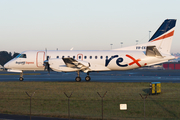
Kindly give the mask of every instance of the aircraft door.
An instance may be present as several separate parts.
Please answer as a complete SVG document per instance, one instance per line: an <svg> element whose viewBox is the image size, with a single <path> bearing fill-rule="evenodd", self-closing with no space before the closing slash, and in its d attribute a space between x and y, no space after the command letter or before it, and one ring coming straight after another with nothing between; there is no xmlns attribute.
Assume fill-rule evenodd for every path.
<svg viewBox="0 0 180 120"><path fill-rule="evenodd" d="M37 56L36 61L37 67L43 67L43 65L45 58L45 52L41 51L39 51L38 53L37 51Z"/></svg>
<svg viewBox="0 0 180 120"><path fill-rule="evenodd" d="M77 60L83 60L83 54L78 54L77 56Z"/></svg>

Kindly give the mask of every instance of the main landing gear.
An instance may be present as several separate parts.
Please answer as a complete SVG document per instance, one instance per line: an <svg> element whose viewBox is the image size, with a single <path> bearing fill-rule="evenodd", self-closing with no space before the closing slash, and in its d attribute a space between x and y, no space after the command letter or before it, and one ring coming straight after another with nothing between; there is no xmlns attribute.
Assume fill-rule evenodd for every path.
<svg viewBox="0 0 180 120"><path fill-rule="evenodd" d="M85 79L87 82L91 80L90 75L89 77L89 72L87 72L87 77L86 75Z"/></svg>
<svg viewBox="0 0 180 120"><path fill-rule="evenodd" d="M22 81L24 80L23 75L23 70L20 74L20 76L19 80Z"/></svg>
<svg viewBox="0 0 180 120"><path fill-rule="evenodd" d="M80 82L81 81L81 77L79 75L79 71L77 71L78 76L75 78L76 82Z"/></svg>
<svg viewBox="0 0 180 120"><path fill-rule="evenodd" d="M80 82L81 81L81 77L79 75L79 71L77 71L78 76L75 78L76 82ZM85 79L87 82L91 80L90 75L89 77L89 72L87 72L87 77L86 75Z"/></svg>

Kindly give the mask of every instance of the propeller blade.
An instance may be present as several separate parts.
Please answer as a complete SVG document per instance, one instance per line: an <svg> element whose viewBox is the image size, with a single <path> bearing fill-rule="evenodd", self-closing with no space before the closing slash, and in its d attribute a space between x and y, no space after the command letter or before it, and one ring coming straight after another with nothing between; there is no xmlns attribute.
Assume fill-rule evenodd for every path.
<svg viewBox="0 0 180 120"><path fill-rule="evenodd" d="M48 74L50 74L50 71L49 62L47 66Z"/></svg>
<svg viewBox="0 0 180 120"><path fill-rule="evenodd" d="M45 69L43 69L48 71L48 74L50 74L50 70L51 70L50 66L48 62L49 56L47 56L47 49L45 47L45 50L46 60L45 60L43 65L45 66Z"/></svg>

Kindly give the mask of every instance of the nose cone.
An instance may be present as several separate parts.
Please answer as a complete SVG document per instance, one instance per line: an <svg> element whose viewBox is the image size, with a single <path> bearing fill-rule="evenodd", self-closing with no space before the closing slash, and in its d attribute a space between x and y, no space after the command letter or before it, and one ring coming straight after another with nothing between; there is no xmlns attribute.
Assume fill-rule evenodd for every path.
<svg viewBox="0 0 180 120"><path fill-rule="evenodd" d="M7 62L4 66L4 68L8 69L9 67L9 62Z"/></svg>

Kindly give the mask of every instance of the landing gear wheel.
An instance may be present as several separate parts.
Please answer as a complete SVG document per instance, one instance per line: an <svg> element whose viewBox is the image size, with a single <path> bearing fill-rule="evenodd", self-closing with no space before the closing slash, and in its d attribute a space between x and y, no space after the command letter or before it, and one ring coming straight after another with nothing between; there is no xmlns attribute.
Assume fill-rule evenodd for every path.
<svg viewBox="0 0 180 120"><path fill-rule="evenodd" d="M88 76L86 76L85 79L87 82L91 80L92 79Z"/></svg>
<svg viewBox="0 0 180 120"><path fill-rule="evenodd" d="M80 82L81 81L81 77L77 77L75 78L76 82Z"/></svg>
<svg viewBox="0 0 180 120"><path fill-rule="evenodd" d="M20 77L19 80L22 81L25 79L22 77Z"/></svg>

